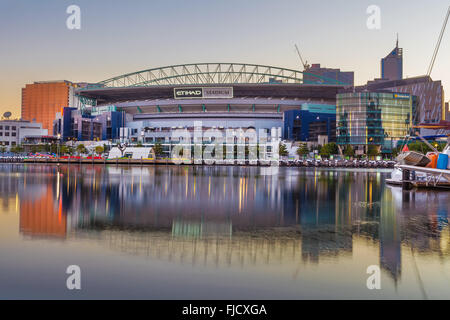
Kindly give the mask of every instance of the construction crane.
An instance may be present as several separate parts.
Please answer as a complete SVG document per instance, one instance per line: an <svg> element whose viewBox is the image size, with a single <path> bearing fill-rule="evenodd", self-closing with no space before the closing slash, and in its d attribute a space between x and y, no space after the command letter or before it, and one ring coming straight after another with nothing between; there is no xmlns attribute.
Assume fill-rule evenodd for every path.
<svg viewBox="0 0 450 320"><path fill-rule="evenodd" d="M304 69L305 70L309 69L310 66L306 63L308 62L306 60L305 63L302 57L298 48L297 44L295 44L295 47L301 62Z"/></svg>
<svg viewBox="0 0 450 320"><path fill-rule="evenodd" d="M450 14L450 6L449 6L440 34L434 51L429 67L428 66L427 76L430 76L434 65L437 54L438 53L441 42Z"/></svg>

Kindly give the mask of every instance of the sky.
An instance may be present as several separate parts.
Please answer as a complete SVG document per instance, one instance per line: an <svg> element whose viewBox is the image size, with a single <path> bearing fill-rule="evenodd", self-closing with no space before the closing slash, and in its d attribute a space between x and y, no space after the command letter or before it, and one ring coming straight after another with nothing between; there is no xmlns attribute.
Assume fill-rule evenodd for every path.
<svg viewBox="0 0 450 320"><path fill-rule="evenodd" d="M76 82L97 82L122 74L157 67L187 63L218 62L250 63L297 69L302 68L293 44L298 44L303 57L310 63L319 63L323 66L355 72L355 84L362 84L380 76L380 60L394 48L397 32L404 56L404 78L426 74L450 2L446 0L319 0L313 1L291 0L132 0L0 0L0 114L10 110L15 118L20 116L21 88L36 81L65 80ZM450 98L450 26L447 27L431 76L435 80L442 80L447 102ZM69 16L66 10L72 4L81 8L81 30L69 30L65 22ZM380 7L380 29L369 29L366 23L370 15L366 11L371 4Z"/></svg>

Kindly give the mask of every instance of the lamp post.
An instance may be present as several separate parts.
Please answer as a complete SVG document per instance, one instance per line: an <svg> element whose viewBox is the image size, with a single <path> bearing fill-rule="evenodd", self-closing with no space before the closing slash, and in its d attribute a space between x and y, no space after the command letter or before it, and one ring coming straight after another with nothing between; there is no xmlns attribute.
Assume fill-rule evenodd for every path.
<svg viewBox="0 0 450 320"><path fill-rule="evenodd" d="M58 142L57 149L58 162L60 159L60 152L59 154L60 147L60 143L61 135L59 132L57 135Z"/></svg>

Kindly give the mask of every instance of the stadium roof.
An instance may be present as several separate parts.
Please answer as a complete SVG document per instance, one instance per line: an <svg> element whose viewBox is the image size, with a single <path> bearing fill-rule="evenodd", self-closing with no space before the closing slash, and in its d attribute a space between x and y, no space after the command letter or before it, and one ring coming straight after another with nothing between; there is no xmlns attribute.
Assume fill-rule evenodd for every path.
<svg viewBox="0 0 450 320"><path fill-rule="evenodd" d="M117 76L97 83L99 86L110 87L128 87L160 85L223 84L229 84L244 83L249 84L278 82L289 83L304 83L302 75L307 74L313 83L323 83L343 85L348 85L337 80L297 70L264 65L237 63L192 63L153 68Z"/></svg>
<svg viewBox="0 0 450 320"><path fill-rule="evenodd" d="M322 100L325 102L335 101L336 95L339 91L343 89L343 85L327 85L287 84L283 83L271 84L231 84L227 85L221 84L214 84L206 85L209 87L213 86L222 87L233 87L233 94L235 98L246 97L253 97L268 98L313 100L318 101ZM95 99L99 105L118 102L142 100L165 99L172 99L174 96L174 87L186 87L205 86L201 84L198 85L168 85L141 87L99 88L87 88L77 89L76 93L86 98Z"/></svg>

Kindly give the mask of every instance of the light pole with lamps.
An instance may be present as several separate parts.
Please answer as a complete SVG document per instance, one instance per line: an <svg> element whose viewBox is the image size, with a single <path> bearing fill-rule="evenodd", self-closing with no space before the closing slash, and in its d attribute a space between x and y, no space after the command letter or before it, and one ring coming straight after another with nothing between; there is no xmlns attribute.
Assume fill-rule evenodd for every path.
<svg viewBox="0 0 450 320"><path fill-rule="evenodd" d="M57 150L58 162L60 159L60 144L61 134L59 133L58 132L57 137L58 141Z"/></svg>

